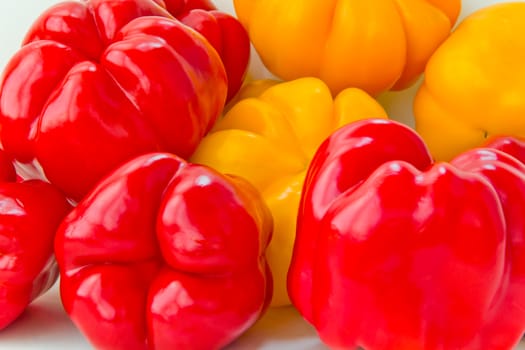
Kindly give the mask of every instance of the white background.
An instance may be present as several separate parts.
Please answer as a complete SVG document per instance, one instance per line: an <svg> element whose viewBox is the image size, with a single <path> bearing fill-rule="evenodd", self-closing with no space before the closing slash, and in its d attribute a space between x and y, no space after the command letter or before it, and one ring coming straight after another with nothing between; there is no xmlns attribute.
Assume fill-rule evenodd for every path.
<svg viewBox="0 0 525 350"><path fill-rule="evenodd" d="M68 319L62 308L58 294L58 288L54 288L31 305L21 318L5 330L0 332L0 349L12 350L19 349L72 349L79 350L92 348ZM259 323L228 349L297 349L306 350L325 349L318 339L313 329L301 319L293 308L272 309ZM11 56L17 49L27 29L41 11L57 1L53 0L0 0L0 70L4 67ZM384 94L379 99L391 117L410 124L412 120L411 103L417 86L405 91ZM505 1L499 0L464 0L462 13L460 19L478 8ZM259 77L269 76L262 67L259 61L255 58L251 67L252 75ZM232 0L215 0L216 6L233 14ZM523 343L519 348L525 350Z"/></svg>

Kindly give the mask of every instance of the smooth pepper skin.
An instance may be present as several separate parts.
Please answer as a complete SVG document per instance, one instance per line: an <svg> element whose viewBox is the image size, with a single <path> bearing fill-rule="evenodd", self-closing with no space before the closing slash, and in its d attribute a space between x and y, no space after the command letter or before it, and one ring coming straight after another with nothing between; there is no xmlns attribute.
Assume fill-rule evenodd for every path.
<svg viewBox="0 0 525 350"><path fill-rule="evenodd" d="M195 9L202 9L208 11L216 10L215 6L211 0L155 0L160 3L163 1L167 10L172 14L178 18L179 14L185 13Z"/></svg>
<svg viewBox="0 0 525 350"><path fill-rule="evenodd" d="M243 179L222 175L209 168L188 163L176 156L164 153L152 153L135 158L110 174L95 187L64 220L58 231L55 242L55 251L60 268L61 296L66 312L91 343L99 349L220 349L233 341L256 321L268 307L272 290L272 278L264 255L271 236L272 222L271 215L257 191Z"/></svg>
<svg viewBox="0 0 525 350"><path fill-rule="evenodd" d="M227 92L227 78L224 66L217 52L204 37L172 17L164 7L151 0L129 0L123 1L89 0L64 2L53 6L38 18L29 31L22 47L7 64L0 85L0 108L1 142L6 151L21 163L38 163L47 179L77 201L104 175L122 163L140 154L161 150L188 157L213 124L223 108Z"/></svg>
<svg viewBox="0 0 525 350"><path fill-rule="evenodd" d="M254 46L266 67L275 75L285 80L290 80L308 76L318 77L327 83L334 94L348 87L360 88L373 95L392 89L397 90L410 86L424 70L426 62L437 47L449 34L459 14L461 5L461 0L429 0L425 1L403 0L287 0L234 0L236 14L247 30Z"/></svg>
<svg viewBox="0 0 525 350"><path fill-rule="evenodd" d="M290 304L286 287L286 277L290 262L295 235L298 206L305 174L308 164L316 150L325 138L338 127L355 120L366 118L386 118L386 113L376 101L363 91L358 89L346 89L334 98L325 83L315 78L303 78L293 81L281 83L266 80L256 81L245 86L224 117L219 120L211 132L204 138L191 159L194 162L210 166L223 173L236 175L245 178L260 191L274 218L274 233L267 255L274 278L274 294L271 306L281 306Z"/></svg>
<svg viewBox="0 0 525 350"><path fill-rule="evenodd" d="M468 149L481 146L489 138L496 135L509 135L525 138L525 123L522 118L525 111L525 69L523 65L525 58L525 44L523 40L525 33L525 2L514 1L485 7L470 15L461 22L450 37L438 48L429 61L425 71L425 78L414 99L414 112L416 129L422 136L436 159L448 161L460 153Z"/></svg>
<svg viewBox="0 0 525 350"><path fill-rule="evenodd" d="M517 158L494 147L469 150L448 163L434 162L424 142L414 131L396 122L384 120L354 122L338 130L323 143L309 167L299 209L297 236L288 280L291 299L302 315L315 326L322 340L332 348L401 349L512 349L519 341L525 330L525 262L524 255L525 221L522 214L525 209L525 165Z"/></svg>
<svg viewBox="0 0 525 350"><path fill-rule="evenodd" d="M55 282L58 276L58 271L53 252L53 243L56 230L61 220L71 209L66 197L51 185L39 180L31 180L23 182L16 182L16 177L13 165L3 151L0 151L0 311L0 331L8 326L19 317L31 302L50 288Z"/></svg>
<svg viewBox="0 0 525 350"><path fill-rule="evenodd" d="M240 22L234 17L224 12L217 10L213 4L206 0L189 0L184 1L180 0L165 0L166 6L169 12L185 24L196 30L205 37L210 42L220 55L226 71L228 80L228 92L226 102L227 103L237 94L244 82L247 72L250 59L250 40L247 32Z"/></svg>

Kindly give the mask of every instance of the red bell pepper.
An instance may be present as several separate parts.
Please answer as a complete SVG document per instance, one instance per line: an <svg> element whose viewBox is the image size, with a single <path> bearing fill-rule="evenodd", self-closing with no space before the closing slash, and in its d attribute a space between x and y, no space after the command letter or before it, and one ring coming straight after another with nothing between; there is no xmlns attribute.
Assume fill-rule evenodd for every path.
<svg viewBox="0 0 525 350"><path fill-rule="evenodd" d="M323 341L333 348L396 349L510 349L518 343L525 329L525 165L510 154L493 148L477 149L464 153L450 163L433 163L428 151L420 137L410 129L395 122L370 120L351 124L342 128L326 140L318 151L309 168L301 201L297 236L288 282L291 299L305 318L316 327Z"/></svg>
<svg viewBox="0 0 525 350"><path fill-rule="evenodd" d="M221 175L206 167L187 163L175 156L161 153L140 156L113 172L93 189L64 220L56 235L55 250L61 273L60 287L63 306L74 322L97 349L219 349L234 340L257 320L266 309L271 298L271 276L264 254L270 238L272 225L271 215L257 191L242 179Z"/></svg>
<svg viewBox="0 0 525 350"><path fill-rule="evenodd" d="M208 11L216 10L215 6L211 0L155 0L160 3L164 2L165 6L170 13L177 17L181 14L188 12L195 9L202 9Z"/></svg>
<svg viewBox="0 0 525 350"><path fill-rule="evenodd" d="M14 182L18 180L16 172L12 162L12 160L7 154L7 153L0 149L0 182Z"/></svg>
<svg viewBox="0 0 525 350"><path fill-rule="evenodd" d="M127 160L146 152L164 150L186 157L192 153L202 137L211 127L224 106L227 90L227 79L223 64L216 51L205 38L172 17L167 10L152 0L88 0L66 2L53 6L35 22L28 33L23 46L7 65L0 86L0 109L1 141L6 151L22 164L36 161L49 181L55 184L68 195L78 200L105 174Z"/></svg>
<svg viewBox="0 0 525 350"><path fill-rule="evenodd" d="M115 22L104 26L106 33L101 34L106 37L109 43L114 36L116 29L123 27L126 23L139 16L151 15L176 18L204 36L219 54L225 67L228 79L228 101L238 92L243 82L248 67L250 55L250 43L248 34L240 22L234 17L217 9L211 1L205 0L128 0L114 1L110 3L106 0L88 0L85 7L95 12L95 22L102 21L106 24L108 20L100 12L107 12L112 13L110 17ZM40 39L63 40L71 33L64 33L64 28L60 26L64 23L77 21L79 5L73 2L66 2L47 11L35 22L26 37L24 43ZM74 37L66 39L66 44L76 47L75 41L82 38L78 38ZM71 25L73 31L86 29Z"/></svg>
<svg viewBox="0 0 525 350"><path fill-rule="evenodd" d="M491 138L485 143L484 147L496 149L504 152L516 158L525 164L525 141L514 137L495 136Z"/></svg>
<svg viewBox="0 0 525 350"><path fill-rule="evenodd" d="M240 22L234 17L221 11L216 10L206 11L202 9L194 9L189 11L182 11L176 16L180 21L201 33L213 46L219 54L225 67L228 78L228 92L226 102L229 102L237 93L240 89L244 81L247 71L250 55L250 40L248 34Z"/></svg>
<svg viewBox="0 0 525 350"><path fill-rule="evenodd" d="M23 182L15 182L16 178L13 166L4 152L0 151L0 311L0 330L6 327L19 317L29 304L53 285L59 275L53 252L53 241L56 230L61 220L70 211L70 206L65 197L51 185L39 180L31 180Z"/></svg>
<svg viewBox="0 0 525 350"><path fill-rule="evenodd" d="M166 9L174 16L185 24L193 28L207 38L220 55L228 76L228 89L227 102L231 100L241 88L247 71L250 58L250 41L248 33L239 21L234 17L222 11L218 11L214 4L208 0L164 0Z"/></svg>

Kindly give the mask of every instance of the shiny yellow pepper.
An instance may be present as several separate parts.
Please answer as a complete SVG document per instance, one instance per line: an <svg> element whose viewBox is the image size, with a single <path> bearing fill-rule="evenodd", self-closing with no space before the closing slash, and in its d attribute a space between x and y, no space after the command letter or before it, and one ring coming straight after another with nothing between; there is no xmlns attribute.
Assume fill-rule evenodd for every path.
<svg viewBox="0 0 525 350"><path fill-rule="evenodd" d="M418 78L431 54L448 35L460 12L461 0L273 0L234 0L236 14L247 30L254 46L266 67L277 76L285 80L308 76L320 77L336 93L347 87L358 87L373 95L392 89L398 90L408 87Z"/></svg>
<svg viewBox="0 0 525 350"><path fill-rule="evenodd" d="M463 151L483 144L488 136L501 134L525 137L525 2L516 2L490 6L476 12L466 18L435 53L430 60L425 72L425 79L416 96L414 103L414 109L416 128L425 140L435 158L439 160L448 160Z"/></svg>
<svg viewBox="0 0 525 350"><path fill-rule="evenodd" d="M267 252L267 256L274 279L274 294L271 306L280 306L289 304L286 286L286 277L290 262L295 237L296 221L300 197L307 167L319 145L336 129L341 126L356 120L375 117L386 118L386 112L375 100L363 91L355 88L345 89L333 99L329 89L321 80L314 78L304 78L293 81L280 83L269 81L257 81L244 88L239 99L203 140L192 158L192 162L208 165L224 173L238 175L250 181L262 194L273 215L274 221L273 237Z"/></svg>

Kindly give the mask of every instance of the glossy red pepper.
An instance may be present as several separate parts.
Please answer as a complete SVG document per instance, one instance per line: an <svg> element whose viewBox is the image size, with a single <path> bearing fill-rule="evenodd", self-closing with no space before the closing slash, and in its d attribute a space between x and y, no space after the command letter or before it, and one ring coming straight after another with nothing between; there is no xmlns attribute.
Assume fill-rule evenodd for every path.
<svg viewBox="0 0 525 350"><path fill-rule="evenodd" d="M318 151L309 168L301 202L296 243L288 280L291 299L305 318L316 327L323 341L333 348L396 349L512 349L519 341L525 329L525 165L508 153L493 148L475 149L461 155L450 163L433 163L425 144L415 132L393 121L371 120L345 126L328 138Z"/></svg>
<svg viewBox="0 0 525 350"><path fill-rule="evenodd" d="M487 140L483 147L486 147L496 149L513 156L525 164L525 141L521 139L514 137L494 136Z"/></svg>
<svg viewBox="0 0 525 350"><path fill-rule="evenodd" d="M228 101L238 92L243 82L248 67L250 55L250 43L248 34L240 22L234 17L225 12L219 11L210 0L124 0L114 1L108 5L108 0L89 0L85 7L95 14L95 23L102 20L105 25L104 30L110 32L101 34L110 38L114 37L115 31L133 19L140 16L151 15L176 18L201 34L211 43L222 59L228 78ZM66 44L76 47L75 40L84 38L86 33L78 37L65 38L72 34L64 31L63 23L68 23L68 30L78 31L87 29L77 27L79 13L84 12L78 9L79 5L70 1L56 6L43 14L33 25L23 43L27 43L37 39L66 40ZM104 17L110 15L110 21ZM95 44L95 51L96 47L100 44Z"/></svg>
<svg viewBox="0 0 525 350"><path fill-rule="evenodd" d="M65 309L77 326L95 347L101 349L219 349L230 343L255 322L266 309L271 298L271 276L264 254L270 238L272 225L271 215L257 191L242 179L221 175L207 167L187 163L173 155L155 153L141 156L124 165L106 178L86 196L63 222L58 231L55 243L55 250L61 273L61 296Z"/></svg>
<svg viewBox="0 0 525 350"><path fill-rule="evenodd" d="M37 162L50 182L54 183L68 195L78 200L105 174L123 162L146 152L161 150L187 157L191 154L203 136L211 127L224 106L227 90L227 79L223 64L216 51L205 38L172 17L167 10L152 0L88 0L66 2L53 6L35 22L28 33L23 46L7 65L0 85L0 107L1 141L6 151L21 163Z"/></svg>
<svg viewBox="0 0 525 350"><path fill-rule="evenodd" d="M6 327L19 317L29 304L53 285L58 276L58 270L53 253L53 241L56 230L62 218L68 213L71 208L65 197L54 186L39 180L31 180L23 182L15 182L16 176L12 164L4 152L0 151L0 311L0 330Z"/></svg>
<svg viewBox="0 0 525 350"><path fill-rule="evenodd" d="M195 9L201 9L209 11L216 10L215 6L211 0L155 0L159 3L164 2L165 6L170 13L177 17L181 14L188 12Z"/></svg>
<svg viewBox="0 0 525 350"><path fill-rule="evenodd" d="M208 39L219 54L226 70L228 79L228 92L226 102L229 102L239 91L245 79L250 58L250 42L248 34L244 28L236 18L224 12L216 10L207 11L202 9L194 9L189 11L180 13L177 17L180 21L196 30Z"/></svg>
<svg viewBox="0 0 525 350"><path fill-rule="evenodd" d="M247 71L250 58L250 40L247 32L237 18L218 10L212 2L208 0L164 0L165 6L170 13L184 23L201 33L210 42L220 55L228 76L228 89L227 102L231 100L241 88Z"/></svg>

